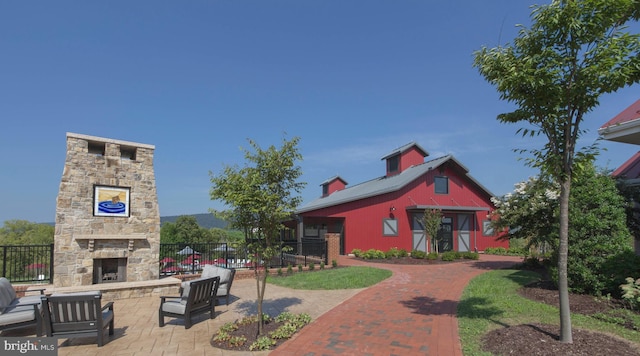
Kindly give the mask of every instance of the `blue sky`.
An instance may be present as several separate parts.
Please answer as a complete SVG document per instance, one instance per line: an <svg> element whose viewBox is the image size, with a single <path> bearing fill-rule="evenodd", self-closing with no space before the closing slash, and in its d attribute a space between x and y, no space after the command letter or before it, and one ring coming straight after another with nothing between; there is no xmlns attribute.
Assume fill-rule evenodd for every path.
<svg viewBox="0 0 640 356"><path fill-rule="evenodd" d="M248 148L247 138L255 139L261 147L279 146L283 138L300 137L305 203L319 197L321 181L338 174L352 185L383 175L386 168L380 158L395 148L414 140L429 152L432 158L451 153L470 170L470 174L497 196L512 191L514 184L536 173L523 165L514 149L540 147L543 139L523 139L515 133L519 126L499 124L495 116L511 109L472 67L473 51L510 42L517 34L516 24L529 24L530 1L517 0L463 1L291 0L285 1L3 1L0 5L0 112L3 133L0 145L1 188L0 223L13 218L45 223L55 221L55 203L65 158L66 131L155 145L155 172L161 216L202 213L222 205L209 199L209 171L220 173L225 165L245 164L241 147ZM600 106L587 116L583 128L589 130L582 141L588 145L597 139L597 128L638 99L637 85L603 97ZM603 152L597 164L614 170L640 148L630 145L602 141Z"/></svg>

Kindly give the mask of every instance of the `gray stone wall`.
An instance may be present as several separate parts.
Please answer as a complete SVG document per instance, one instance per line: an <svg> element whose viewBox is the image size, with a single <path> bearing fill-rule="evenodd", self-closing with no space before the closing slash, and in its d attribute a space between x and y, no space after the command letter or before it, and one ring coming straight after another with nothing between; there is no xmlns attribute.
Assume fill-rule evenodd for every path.
<svg viewBox="0 0 640 356"><path fill-rule="evenodd" d="M57 199L54 245L54 286L61 287L88 285L93 284L93 260L99 258L127 258L127 282L151 280L159 278L158 264L160 239L160 216L158 204L153 163L154 146L150 145L71 133L67 133L66 141L67 147L66 159ZM94 185L122 187L130 188L129 217L94 216Z"/></svg>

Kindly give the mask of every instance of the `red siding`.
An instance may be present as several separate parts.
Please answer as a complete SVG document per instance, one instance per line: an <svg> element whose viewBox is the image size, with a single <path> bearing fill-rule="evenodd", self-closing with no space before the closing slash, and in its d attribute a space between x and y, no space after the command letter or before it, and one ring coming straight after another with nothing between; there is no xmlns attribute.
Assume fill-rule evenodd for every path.
<svg viewBox="0 0 640 356"><path fill-rule="evenodd" d="M349 253L355 248L366 250L371 248L386 251L393 247L402 248L410 251L412 247L411 212L407 211L405 207L420 205L451 207L482 207L494 209L487 194L473 183L460 170L449 168L430 171L399 191L301 214L306 217L340 217L345 219L344 234L344 252ZM508 247L508 241L496 241L496 237L482 236L482 221L487 218L488 211L453 211L445 210L445 215L454 217L453 232L454 250L458 250L457 213L473 214L475 218L470 230L470 243L472 251L475 246L479 252L490 246L494 247L499 246ZM394 218L398 219L398 236L383 236L383 218ZM434 176L447 176L449 180L449 194L434 194ZM422 159L422 155L413 150ZM391 206L396 209L391 211Z"/></svg>

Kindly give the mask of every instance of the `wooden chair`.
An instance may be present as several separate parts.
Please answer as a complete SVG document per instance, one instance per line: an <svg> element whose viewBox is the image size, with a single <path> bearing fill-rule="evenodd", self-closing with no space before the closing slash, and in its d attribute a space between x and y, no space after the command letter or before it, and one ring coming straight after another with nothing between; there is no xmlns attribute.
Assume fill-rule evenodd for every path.
<svg viewBox="0 0 640 356"><path fill-rule="evenodd" d="M114 335L114 320L113 301L101 306L102 293L98 291L93 292L62 294L42 297L46 336L51 337L71 338L78 337L97 337L97 343L98 347L104 346L104 328L109 327L108 335Z"/></svg>
<svg viewBox="0 0 640 356"><path fill-rule="evenodd" d="M182 296L178 297L161 296L161 301L159 309L159 327L165 326L164 320L164 316L185 319L185 329L189 329L192 325L192 317L196 315L209 312L212 320L215 316L216 295L220 282L220 276L209 278L197 279L189 283L188 287L183 289Z"/></svg>

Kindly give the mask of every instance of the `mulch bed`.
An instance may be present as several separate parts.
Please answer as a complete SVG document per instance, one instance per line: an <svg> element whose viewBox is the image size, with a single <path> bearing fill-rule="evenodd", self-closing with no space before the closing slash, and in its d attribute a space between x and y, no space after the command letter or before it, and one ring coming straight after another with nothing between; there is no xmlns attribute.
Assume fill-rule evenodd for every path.
<svg viewBox="0 0 640 356"><path fill-rule="evenodd" d="M602 333L572 328L572 335L573 343L569 344L559 342L560 332L559 326L542 324L525 324L506 327L489 332L483 338L483 349L496 355L617 355L640 355L640 350L638 346L618 337ZM569 301L571 312L588 315L611 312L611 311L623 307L619 301L593 297L588 295L570 294ZM559 307L559 300L557 288L551 281L539 281L526 286L519 290L519 294L526 298L536 301Z"/></svg>

